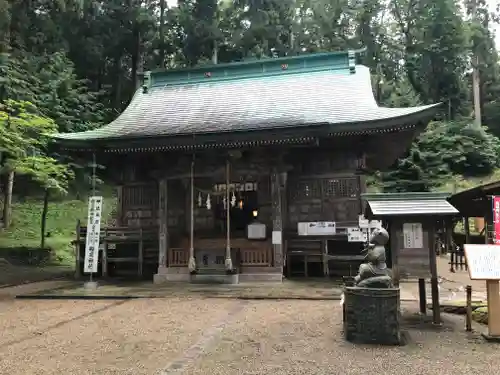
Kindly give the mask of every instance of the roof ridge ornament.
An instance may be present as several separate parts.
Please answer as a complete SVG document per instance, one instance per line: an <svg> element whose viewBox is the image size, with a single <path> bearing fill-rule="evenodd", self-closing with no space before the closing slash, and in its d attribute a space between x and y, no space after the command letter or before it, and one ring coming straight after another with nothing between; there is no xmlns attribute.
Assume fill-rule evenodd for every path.
<svg viewBox="0 0 500 375"><path fill-rule="evenodd" d="M354 50L348 50L348 64L350 74L355 74L356 72L356 51Z"/></svg>
<svg viewBox="0 0 500 375"><path fill-rule="evenodd" d="M146 71L145 73L144 71L143 86L142 84L143 93L146 95L151 87L151 71Z"/></svg>

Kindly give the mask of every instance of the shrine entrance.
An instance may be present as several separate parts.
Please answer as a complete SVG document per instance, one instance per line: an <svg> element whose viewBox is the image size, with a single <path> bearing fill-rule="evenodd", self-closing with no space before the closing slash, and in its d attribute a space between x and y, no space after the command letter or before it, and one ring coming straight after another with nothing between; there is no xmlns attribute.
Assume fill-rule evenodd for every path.
<svg viewBox="0 0 500 375"><path fill-rule="evenodd" d="M258 196L257 183L249 182L251 183L231 184L230 188L233 192L229 203L229 222L231 234L235 237L246 237L247 226L257 219L259 210L259 201ZM215 214L216 226L221 233L225 233L227 229L227 214L226 205L227 203L225 199L219 199L215 208ZM225 185L221 184L215 187L215 192L225 189Z"/></svg>

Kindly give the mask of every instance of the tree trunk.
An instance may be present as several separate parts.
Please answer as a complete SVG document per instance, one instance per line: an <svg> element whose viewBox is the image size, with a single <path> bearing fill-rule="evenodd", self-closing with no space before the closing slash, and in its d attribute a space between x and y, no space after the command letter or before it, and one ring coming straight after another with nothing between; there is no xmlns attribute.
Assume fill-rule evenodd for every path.
<svg viewBox="0 0 500 375"><path fill-rule="evenodd" d="M43 249L45 248L46 232L46 224L48 211L49 195L49 190L45 188L44 195L43 206L41 218L41 237L40 248Z"/></svg>
<svg viewBox="0 0 500 375"><path fill-rule="evenodd" d="M166 0L160 0L160 15L159 36L160 41L159 50L159 61L158 68L162 69L163 67L164 69L165 57L165 38L164 31L165 15L166 5L165 7Z"/></svg>
<svg viewBox="0 0 500 375"><path fill-rule="evenodd" d="M5 188L4 193L4 198L3 217L4 227L5 229L9 228L11 223L12 205L12 196L14 181L14 171L8 171L6 178Z"/></svg>

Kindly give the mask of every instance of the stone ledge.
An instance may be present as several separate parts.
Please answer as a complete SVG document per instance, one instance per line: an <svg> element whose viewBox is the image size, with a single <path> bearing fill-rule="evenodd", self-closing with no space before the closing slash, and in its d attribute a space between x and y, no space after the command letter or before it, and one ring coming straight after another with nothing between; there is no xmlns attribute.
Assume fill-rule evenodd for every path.
<svg viewBox="0 0 500 375"><path fill-rule="evenodd" d="M283 281L283 275L280 273L258 273L254 274L246 273L242 273L244 274L239 274L239 278L240 282L275 282L282 283Z"/></svg>
<svg viewBox="0 0 500 375"><path fill-rule="evenodd" d="M239 284L239 274L230 275L224 274L195 274L193 275L189 275L191 283L222 284Z"/></svg>

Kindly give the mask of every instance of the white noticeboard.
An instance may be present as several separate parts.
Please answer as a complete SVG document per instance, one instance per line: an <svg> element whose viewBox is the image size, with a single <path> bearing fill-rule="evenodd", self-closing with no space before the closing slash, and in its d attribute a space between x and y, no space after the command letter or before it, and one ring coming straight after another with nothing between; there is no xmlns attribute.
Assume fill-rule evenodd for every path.
<svg viewBox="0 0 500 375"><path fill-rule="evenodd" d="M500 246L496 245L476 244L465 244L464 247L469 275L472 280L500 280Z"/></svg>
<svg viewBox="0 0 500 375"><path fill-rule="evenodd" d="M272 234L272 244L275 245L281 245L282 243L282 232L280 231L273 231Z"/></svg>
<svg viewBox="0 0 500 375"><path fill-rule="evenodd" d="M404 248L411 249L423 249L423 231L421 223L403 223Z"/></svg>
<svg viewBox="0 0 500 375"><path fill-rule="evenodd" d="M100 233L101 219L103 200L102 196L91 196L89 199L87 228L86 242L84 264L84 273L96 273L98 269L98 259L99 249Z"/></svg>
<svg viewBox="0 0 500 375"><path fill-rule="evenodd" d="M368 229L364 229L353 227L349 227L351 228L347 228L348 243L349 242L367 242L368 240Z"/></svg>
<svg viewBox="0 0 500 375"><path fill-rule="evenodd" d="M313 236L328 235L332 235L336 234L336 222L298 222L298 234L301 236Z"/></svg>
<svg viewBox="0 0 500 375"><path fill-rule="evenodd" d="M369 220L364 217L364 215L359 215L358 220L358 224L360 228L365 229L369 229L382 228L382 221L380 220Z"/></svg>

